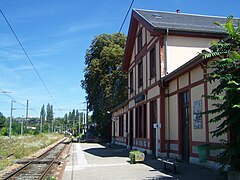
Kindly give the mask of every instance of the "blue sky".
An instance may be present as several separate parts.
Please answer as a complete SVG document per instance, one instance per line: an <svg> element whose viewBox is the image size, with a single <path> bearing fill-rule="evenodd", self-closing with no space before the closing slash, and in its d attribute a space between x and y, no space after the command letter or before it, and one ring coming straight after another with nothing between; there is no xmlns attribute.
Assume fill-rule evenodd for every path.
<svg viewBox="0 0 240 180"><path fill-rule="evenodd" d="M83 78L84 62L85 53L93 38L98 35L104 33L114 33L118 31L131 2L126 0L40 0L0 0L0 7L9 21L49 91L53 98L54 102L45 89L3 18L4 17L0 16L0 89L11 92L9 95L13 97L18 102L24 104L29 100L29 107L36 110L29 110L29 116L39 116L41 105L49 103L53 105L55 116L62 116L71 109L81 109L87 107L84 103L86 94L80 86L80 82ZM223 16L233 15L240 18L240 0L138 0L134 0L133 8L167 11L174 12L178 9L183 13ZM11 99L0 93L0 111L6 116L10 116L10 105ZM17 108L13 112L14 117L25 115L25 111L24 106L14 103L14 108ZM130 14L122 30L123 34L127 34ZM64 109L61 111L56 109Z"/></svg>

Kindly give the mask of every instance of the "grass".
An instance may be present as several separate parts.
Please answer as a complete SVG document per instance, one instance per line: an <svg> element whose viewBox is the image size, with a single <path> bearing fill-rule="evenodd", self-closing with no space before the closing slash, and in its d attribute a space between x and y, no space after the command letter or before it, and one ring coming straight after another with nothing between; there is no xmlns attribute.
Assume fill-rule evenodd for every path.
<svg viewBox="0 0 240 180"><path fill-rule="evenodd" d="M12 165L17 160L30 155L41 149L46 147L62 138L63 136L64 135L56 134L39 134L41 135L33 136L24 136L21 138L17 136L13 136L10 140L9 138L4 136L0 136L0 170L2 170L8 166Z"/></svg>

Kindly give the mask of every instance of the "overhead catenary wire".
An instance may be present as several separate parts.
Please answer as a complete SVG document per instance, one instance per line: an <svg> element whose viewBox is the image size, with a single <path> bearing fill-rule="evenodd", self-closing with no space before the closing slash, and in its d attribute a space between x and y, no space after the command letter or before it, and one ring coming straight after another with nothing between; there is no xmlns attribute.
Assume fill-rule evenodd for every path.
<svg viewBox="0 0 240 180"><path fill-rule="evenodd" d="M0 10L0 11L4 19L8 25L14 36L19 44L21 48L28 60L34 70L42 84L45 89L47 93L50 97L55 105L57 104L54 99L46 85L40 75L38 71L34 65L25 49L22 44L14 30L11 25L7 18L1 9Z"/></svg>
<svg viewBox="0 0 240 180"><path fill-rule="evenodd" d="M22 106L26 108L28 107L24 104L17 101L15 101L17 100L10 95L6 93L9 93L5 91L0 88L0 92L5 95L5 96L9 98L13 101L14 101L14 103ZM38 113L35 109L31 108L28 108L28 110L32 110L36 112L37 113ZM20 110L20 108L16 109L19 110Z"/></svg>
<svg viewBox="0 0 240 180"><path fill-rule="evenodd" d="M135 0L132 0L127 12L121 25L117 34L117 38L121 32L126 20L129 13L133 5L134 1ZM96 83L94 85L93 90L96 88L97 84L98 80L99 82L100 76L97 77L99 78L95 81ZM110 54L112 52L113 48L113 46L110 51ZM89 100L90 98L93 93L89 95Z"/></svg>

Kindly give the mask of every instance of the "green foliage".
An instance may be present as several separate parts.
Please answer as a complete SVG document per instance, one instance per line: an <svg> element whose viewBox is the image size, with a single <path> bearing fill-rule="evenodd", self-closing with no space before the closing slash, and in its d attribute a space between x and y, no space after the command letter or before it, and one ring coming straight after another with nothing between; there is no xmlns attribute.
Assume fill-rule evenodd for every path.
<svg viewBox="0 0 240 180"><path fill-rule="evenodd" d="M8 136L8 129L5 127L3 127L0 132L0 136Z"/></svg>
<svg viewBox="0 0 240 180"><path fill-rule="evenodd" d="M46 116L46 113L44 103L41 109L40 114L40 115L42 118L44 120Z"/></svg>
<svg viewBox="0 0 240 180"><path fill-rule="evenodd" d="M53 176L47 176L46 180L57 180L57 178Z"/></svg>
<svg viewBox="0 0 240 180"><path fill-rule="evenodd" d="M85 78L82 82L82 86L86 91L87 95L88 107L93 113L92 117L92 121L97 123L97 130L102 138L106 138L108 134L109 123L111 116L105 112L107 112L117 105L123 102L127 99L127 92L125 87L127 86L127 74L121 71L122 59L123 57L126 38L123 34L118 34L111 34L113 35L106 34L102 34L94 38L89 48L86 52L85 61L86 67L84 76Z"/></svg>
<svg viewBox="0 0 240 180"><path fill-rule="evenodd" d="M63 138L63 135L55 134L50 134L46 135L40 134L42 135L32 136L23 136L22 138L15 136L14 136L10 139L7 137L0 137L0 145L1 143L0 150L0 157L3 157L0 161L0 170L4 169L7 166L12 164L17 161L16 160L30 155L34 153L38 150L44 148L53 143Z"/></svg>
<svg viewBox="0 0 240 180"><path fill-rule="evenodd" d="M46 118L48 122L52 122L53 120L53 106L48 103L47 105L46 112Z"/></svg>
<svg viewBox="0 0 240 180"><path fill-rule="evenodd" d="M3 126L4 128L4 125L6 121L6 119L0 111L0 130Z"/></svg>
<svg viewBox="0 0 240 180"><path fill-rule="evenodd" d="M240 39L240 21L238 21L238 25L236 28L234 25L234 21L233 17L229 17L224 25L217 22L217 25L225 29L229 37L219 42L213 42L211 52L203 52L203 58L216 58L220 60L215 60L206 68L210 68L210 73L207 74L208 82L212 83L216 82L219 83L212 91L209 96L205 96L210 100L214 100L214 109L208 111L205 113L212 114L216 114L213 118L208 121L211 123L221 123L216 129L211 132L213 136L218 137L230 132L230 142L222 141L223 144L216 148L223 150L220 154L218 159L223 166L230 165L232 169L240 170L240 57L239 53Z"/></svg>

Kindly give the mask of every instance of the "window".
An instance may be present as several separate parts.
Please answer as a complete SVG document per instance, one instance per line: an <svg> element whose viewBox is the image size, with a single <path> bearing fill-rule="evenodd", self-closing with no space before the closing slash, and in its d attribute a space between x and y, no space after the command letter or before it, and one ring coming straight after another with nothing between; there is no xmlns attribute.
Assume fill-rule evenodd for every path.
<svg viewBox="0 0 240 180"><path fill-rule="evenodd" d="M151 78L155 77L156 73L156 55L155 48L153 48L150 52L150 78Z"/></svg>
<svg viewBox="0 0 240 180"><path fill-rule="evenodd" d="M151 111L151 117L152 123L156 123L157 121L157 104L156 100L154 101L152 101L150 105Z"/></svg>
<svg viewBox="0 0 240 180"><path fill-rule="evenodd" d="M137 47L138 49L137 48L138 52L142 49L142 29L140 29L137 39Z"/></svg>
<svg viewBox="0 0 240 180"><path fill-rule="evenodd" d="M135 123L136 121L135 137L138 138L146 138L147 136L147 121L146 116L147 118L146 113L146 104L145 104L143 105L142 105L136 108L136 114L135 118L136 116Z"/></svg>
<svg viewBox="0 0 240 180"><path fill-rule="evenodd" d="M130 93L133 93L133 89L134 91L133 86L133 71L131 71L130 74L130 87L129 85L130 89Z"/></svg>
<svg viewBox="0 0 240 180"><path fill-rule="evenodd" d="M124 129L123 122L123 115L122 115L120 116L119 117L119 136L122 137L123 135L123 129L124 131L123 127Z"/></svg>
<svg viewBox="0 0 240 180"><path fill-rule="evenodd" d="M142 60L141 60L138 65L138 85L139 87L143 85L143 67Z"/></svg>

